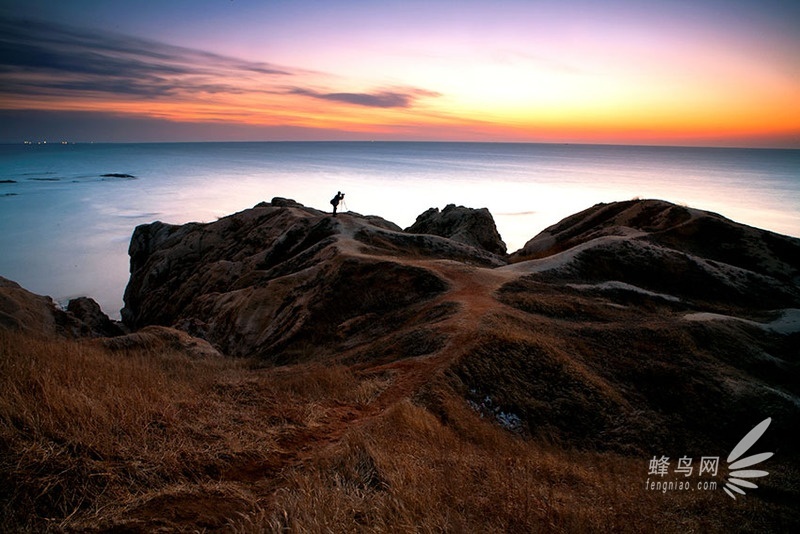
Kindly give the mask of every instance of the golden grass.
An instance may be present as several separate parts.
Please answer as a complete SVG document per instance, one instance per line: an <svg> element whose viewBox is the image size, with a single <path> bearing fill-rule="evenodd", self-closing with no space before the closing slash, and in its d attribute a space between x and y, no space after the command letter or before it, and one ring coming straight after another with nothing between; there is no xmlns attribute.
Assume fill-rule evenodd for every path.
<svg viewBox="0 0 800 534"><path fill-rule="evenodd" d="M0 530L15 530L26 526L37 531L45 525L60 528L103 523L108 519L122 516L157 496L179 490L185 494L198 493L194 486L254 475L250 471L266 472L281 461L285 453L277 441L300 429L312 428L335 403L348 402L364 406L376 393L375 381L359 381L339 367L326 368L309 366L287 372L275 371L275 381L269 370L251 370L246 361L218 358L192 359L176 351L157 346L152 349L112 353L93 343L32 339L9 333L0 334Z"/></svg>
<svg viewBox="0 0 800 534"><path fill-rule="evenodd" d="M173 531L276 532L669 532L759 528L769 513L755 495L733 507L723 493L683 495L644 491L648 459L614 454L568 450L520 438L483 419L442 382L429 387L424 399L394 398L391 392L401 371L357 374L345 367L310 364L260 369L247 361L210 357L193 359L164 346L113 354L94 343L32 340L15 334L0 334L0 531L92 531L117 528L132 532Z"/></svg>
<svg viewBox="0 0 800 534"><path fill-rule="evenodd" d="M251 450L256 440L262 448L265 436L253 436L235 429L214 434L203 431L228 414L218 395L209 395L218 375L237 371L237 362L218 360L192 360L175 352L143 351L112 355L94 344L58 341L41 341L3 333L0 337L0 425L4 444L2 470L6 482L3 514L7 522L21 510L33 511L36 517L60 522L91 510L104 501L125 499L126 490L135 495L150 488L199 478L209 467L208 457L218 457L240 449ZM205 432L204 451L190 445L192 432Z"/></svg>
<svg viewBox="0 0 800 534"><path fill-rule="evenodd" d="M275 493L274 503L234 524L235 532L688 532L762 531L791 524L774 518L775 509L750 495L746 502L732 503L721 491L664 493L644 490L647 473L647 459L614 454L560 449L520 439L478 417L454 397L444 399L446 418L459 424L447 425L425 408L404 400L392 406L380 417L346 434L342 440L285 474L285 485Z"/></svg>
<svg viewBox="0 0 800 534"><path fill-rule="evenodd" d="M276 493L274 509L240 522L237 530L248 533L262 530L302 532L593 532L605 531L648 532L668 530L680 515L680 510L659 510L660 515L643 524L640 518L651 517L661 495L644 495L629 483L641 475L641 461L605 454L576 453L548 449L517 439L468 413L471 435L467 438L445 426L427 410L405 400L389 409L383 418L369 426L348 434L342 441L315 458L314 462L287 475L288 485Z"/></svg>

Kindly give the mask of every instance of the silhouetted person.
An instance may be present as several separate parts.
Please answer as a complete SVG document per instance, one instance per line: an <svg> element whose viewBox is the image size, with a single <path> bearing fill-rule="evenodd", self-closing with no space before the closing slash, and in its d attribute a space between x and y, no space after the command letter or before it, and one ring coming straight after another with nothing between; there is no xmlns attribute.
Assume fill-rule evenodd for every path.
<svg viewBox="0 0 800 534"><path fill-rule="evenodd" d="M336 217L337 209L339 202L343 200L345 195L341 192L339 191L333 199L331 199L330 203L332 204L333 208L333 217Z"/></svg>

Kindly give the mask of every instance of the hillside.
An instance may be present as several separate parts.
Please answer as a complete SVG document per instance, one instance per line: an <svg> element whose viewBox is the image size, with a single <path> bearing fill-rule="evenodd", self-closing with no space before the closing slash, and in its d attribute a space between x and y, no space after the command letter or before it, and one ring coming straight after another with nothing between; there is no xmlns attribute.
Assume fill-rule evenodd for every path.
<svg viewBox="0 0 800 534"><path fill-rule="evenodd" d="M121 328L117 333L86 302L67 313L10 282L0 284L5 380L3 475L5 523L76 529L260 529L409 530L585 530L649 531L786 529L800 524L794 503L800 495L800 442L792 431L800 422L800 240L733 223L715 214L652 200L600 204L559 222L509 256L488 211L451 206L427 211L406 231L378 217L344 213L337 217L278 198L211 223L175 226L157 222L136 228L130 244L131 270ZM688 494L645 491L651 457L725 456L746 432L768 416L773 421L757 448L776 453L758 487L734 502L722 491ZM89 426L62 430L57 416L43 417L31 408L31 388L65 407L49 411ZM43 383L38 366L19 364L31 354L64 380ZM101 380L73 375L73 359ZM127 368L130 390L119 379L120 365ZM722 484L727 473L722 466L715 480ZM640 517L658 517L644 526Z"/></svg>

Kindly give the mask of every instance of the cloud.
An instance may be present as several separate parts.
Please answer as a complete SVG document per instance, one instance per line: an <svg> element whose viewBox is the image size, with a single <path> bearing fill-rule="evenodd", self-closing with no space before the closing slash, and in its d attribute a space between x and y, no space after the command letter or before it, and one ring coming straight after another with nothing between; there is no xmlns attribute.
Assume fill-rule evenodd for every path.
<svg viewBox="0 0 800 534"><path fill-rule="evenodd" d="M0 93L30 96L77 96L102 93L148 98L184 93L196 93L241 92L241 79L283 78L295 75L299 71L262 62L252 62L211 53L108 32L84 30L47 22L9 19L0 19Z"/></svg>
<svg viewBox="0 0 800 534"><path fill-rule="evenodd" d="M410 89L402 91L383 91L368 93L358 93L342 92L326 93L308 89L300 88L293 88L289 94L293 94L307 96L317 99L368 107L383 108L410 108L419 97L433 97L440 96L439 93L417 89Z"/></svg>
<svg viewBox="0 0 800 534"><path fill-rule="evenodd" d="M404 112L423 98L436 97L440 94L414 87L393 87L357 92L336 91L348 79L334 74L243 59L100 30L83 29L47 22L0 17L0 135L5 139L60 137L71 139L149 139L173 138L187 140L205 139L203 132L214 132L218 139L245 139L304 138L311 135L327 139L358 138L368 132L373 139L377 132L393 132L410 122L412 114ZM403 110L401 118L376 118L374 124L339 106L309 106L309 99L374 109ZM413 113L414 120L440 120L427 109ZM14 121L3 123L2 116ZM18 110L22 115L7 114Z"/></svg>
<svg viewBox="0 0 800 534"><path fill-rule="evenodd" d="M234 122L206 121L175 121L156 117L105 112L25 110L0 110L0 143L19 143L25 140L38 140L84 142L163 142L179 140L186 142L216 141L323 140L360 140L364 138L363 134L322 127L309 127L281 124L246 124Z"/></svg>
<svg viewBox="0 0 800 534"><path fill-rule="evenodd" d="M110 32L81 29L50 22L0 18L0 97L5 97L5 108L60 109L58 102L83 102L87 108L103 102L195 102L204 108L202 114L209 115L209 105L237 105L242 101L261 109L289 109L292 105L286 99L292 95L371 108L411 108L419 98L440 96L433 92L415 88L398 88L367 92L320 91L318 87L334 85L342 79L333 75L263 62L249 61L208 52Z"/></svg>

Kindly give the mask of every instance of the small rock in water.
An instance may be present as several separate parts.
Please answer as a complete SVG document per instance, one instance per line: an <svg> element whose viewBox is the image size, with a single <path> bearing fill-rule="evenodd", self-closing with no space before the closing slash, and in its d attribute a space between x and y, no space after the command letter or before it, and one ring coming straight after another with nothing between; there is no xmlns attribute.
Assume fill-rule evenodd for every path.
<svg viewBox="0 0 800 534"><path fill-rule="evenodd" d="M101 177L108 178L123 178L132 179L136 178L135 176L130 174L124 173L108 173L101 175Z"/></svg>

